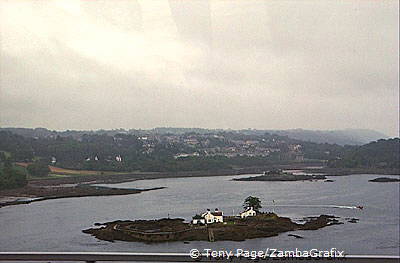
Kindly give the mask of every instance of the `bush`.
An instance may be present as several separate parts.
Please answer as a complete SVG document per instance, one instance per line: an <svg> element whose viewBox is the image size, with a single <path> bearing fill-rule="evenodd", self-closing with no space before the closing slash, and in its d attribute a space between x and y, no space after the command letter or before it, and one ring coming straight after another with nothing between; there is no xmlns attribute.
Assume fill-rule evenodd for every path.
<svg viewBox="0 0 400 263"><path fill-rule="evenodd" d="M48 175L50 172L48 165L42 162L36 162L27 166L27 169L30 175L32 176L41 177L48 176Z"/></svg>
<svg viewBox="0 0 400 263"><path fill-rule="evenodd" d="M10 160L6 160L4 164L2 169L0 169L0 190L5 189L9 189L21 187L26 186L27 182L26 174L14 168L9 161Z"/></svg>

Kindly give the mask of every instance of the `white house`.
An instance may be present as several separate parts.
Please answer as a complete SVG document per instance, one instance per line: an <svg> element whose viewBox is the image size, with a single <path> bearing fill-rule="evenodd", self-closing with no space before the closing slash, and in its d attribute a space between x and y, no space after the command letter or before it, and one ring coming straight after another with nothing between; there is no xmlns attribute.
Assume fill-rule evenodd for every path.
<svg viewBox="0 0 400 263"><path fill-rule="evenodd" d="M222 224L223 220L223 212L218 210L217 207L214 212L211 214L214 216L214 220L217 224L217 222L221 222Z"/></svg>
<svg viewBox="0 0 400 263"><path fill-rule="evenodd" d="M242 218L246 218L250 216L256 216L256 211L252 209L254 208L252 207L247 208L246 210L241 213L240 212L240 217Z"/></svg>
<svg viewBox="0 0 400 263"><path fill-rule="evenodd" d="M207 212L204 213L200 216L203 217L205 220L206 224L209 224L221 222L222 224L223 220L223 212L218 210L217 207L214 212L212 212L208 209L207 208Z"/></svg>
<svg viewBox="0 0 400 263"><path fill-rule="evenodd" d="M209 209L207 209L207 212L206 212L201 215L205 220L205 221L207 224L211 224L215 222L215 218L214 217Z"/></svg>

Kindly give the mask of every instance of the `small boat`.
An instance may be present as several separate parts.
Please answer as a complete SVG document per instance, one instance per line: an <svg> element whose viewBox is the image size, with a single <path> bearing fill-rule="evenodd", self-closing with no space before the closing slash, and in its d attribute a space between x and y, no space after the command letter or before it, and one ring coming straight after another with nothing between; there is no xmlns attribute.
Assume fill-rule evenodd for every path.
<svg viewBox="0 0 400 263"><path fill-rule="evenodd" d="M363 206L357 206L357 208L362 210L363 208Z"/></svg>

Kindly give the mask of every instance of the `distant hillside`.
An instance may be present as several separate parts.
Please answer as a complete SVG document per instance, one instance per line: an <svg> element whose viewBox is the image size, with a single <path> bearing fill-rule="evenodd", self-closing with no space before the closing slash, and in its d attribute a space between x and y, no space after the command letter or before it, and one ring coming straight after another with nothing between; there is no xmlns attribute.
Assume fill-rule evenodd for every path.
<svg viewBox="0 0 400 263"><path fill-rule="evenodd" d="M234 130L213 129L193 128L179 128L160 127L148 130L134 129L127 130L121 129L88 131L76 131L72 130L62 131L52 131L45 128L37 128L33 129L27 128L0 128L0 130L8 131L26 137L40 137L38 138L57 136L65 137L70 136L75 138L79 138L85 134L100 134L113 136L119 133L140 135L147 134L175 134L196 133L201 134L227 132L237 132L248 135L262 135L266 133L274 134L282 136L286 136L293 139L318 143L325 143L343 145L360 145L381 139L388 139L386 135L376 131L363 129L331 130L333 131L293 129L291 130L258 130L254 129Z"/></svg>
<svg viewBox="0 0 400 263"><path fill-rule="evenodd" d="M120 133L124 134L129 132L123 129L105 130L98 130L94 131L90 130L76 130L56 131L52 131L45 128L10 128L0 128L0 131L8 131L14 134L29 138L44 138L61 136L62 137L72 137L76 139L81 137L86 134L92 134L90 135L97 134L108 135L113 136Z"/></svg>
<svg viewBox="0 0 400 263"><path fill-rule="evenodd" d="M274 164L321 160L328 161L331 167L356 168L360 167L375 168L394 168L398 165L399 139L380 140L360 146L356 145L350 145L342 146L337 144L319 143L304 141L266 132L258 130L228 131L211 131L201 134L195 133L193 129L180 129L176 130L168 128L157 133L153 130L130 130L66 131L51 131L42 128L34 129L9 128L0 130L0 150L14 162L30 162L34 160L41 160L50 163L56 163L60 167L74 169L112 171L197 171L264 166L268 164ZM317 139L316 132L306 131ZM324 132L320 132L319 137L324 140ZM183 134L178 135L171 132L178 132Z"/></svg>
<svg viewBox="0 0 400 263"><path fill-rule="evenodd" d="M283 136L287 136L290 138L305 141L320 143L324 143L344 145L360 145L364 144L381 139L386 139L389 137L384 134L373 130L361 129L331 130L333 131L312 130L295 129L291 130L270 130L267 132Z"/></svg>
<svg viewBox="0 0 400 263"><path fill-rule="evenodd" d="M254 129L232 130L212 129L190 128L157 128L150 130L153 133L166 134L164 133L181 134L192 132L203 134L208 133L214 133L226 131L239 132L248 135L262 135L266 133L275 134L281 136L286 136L293 139L318 143L325 143L343 145L362 145L376 140L389 138L387 135L373 130L363 129L330 130L307 130L301 129L279 130L258 130Z"/></svg>
<svg viewBox="0 0 400 263"><path fill-rule="evenodd" d="M9 131L15 134L20 135L26 137L47 137L52 135L53 134L57 134L57 132L55 131L53 132L45 128L33 128L35 129L29 128L0 128L0 131Z"/></svg>
<svg viewBox="0 0 400 263"><path fill-rule="evenodd" d="M347 147L347 150L345 150L341 157L334 160L329 161L329 167L346 168L363 168L365 167L396 168L398 169L400 165L400 138L394 138L386 140L383 139L376 141L360 146Z"/></svg>

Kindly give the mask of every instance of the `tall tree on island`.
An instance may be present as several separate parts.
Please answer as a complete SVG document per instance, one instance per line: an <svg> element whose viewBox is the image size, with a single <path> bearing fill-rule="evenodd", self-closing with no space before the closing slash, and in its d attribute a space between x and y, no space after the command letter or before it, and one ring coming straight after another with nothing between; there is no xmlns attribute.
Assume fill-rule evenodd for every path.
<svg viewBox="0 0 400 263"><path fill-rule="evenodd" d="M259 212L259 209L262 208L261 204L261 200L260 202L259 198L251 196L248 196L245 200L243 204L243 207L246 209L252 207L255 211Z"/></svg>

